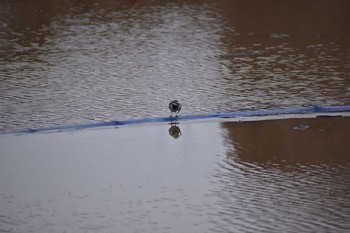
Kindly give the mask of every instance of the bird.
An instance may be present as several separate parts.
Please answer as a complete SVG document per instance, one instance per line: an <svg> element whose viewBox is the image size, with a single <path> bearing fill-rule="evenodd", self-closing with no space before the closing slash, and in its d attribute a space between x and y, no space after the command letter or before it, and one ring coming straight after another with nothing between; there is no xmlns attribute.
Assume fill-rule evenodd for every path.
<svg viewBox="0 0 350 233"><path fill-rule="evenodd" d="M179 112L180 112L182 105L177 101L179 100L174 100L169 103L169 108L171 112L171 118L173 113L174 111L175 113L177 118Z"/></svg>

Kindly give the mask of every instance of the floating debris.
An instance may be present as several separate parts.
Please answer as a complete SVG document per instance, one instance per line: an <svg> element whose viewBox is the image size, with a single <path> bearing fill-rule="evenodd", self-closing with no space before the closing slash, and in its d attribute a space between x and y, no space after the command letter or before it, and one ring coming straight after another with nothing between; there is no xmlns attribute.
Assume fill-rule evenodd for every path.
<svg viewBox="0 0 350 233"><path fill-rule="evenodd" d="M309 128L311 126L305 125L297 125L299 126L294 126L293 129L296 130L305 130Z"/></svg>
<svg viewBox="0 0 350 233"><path fill-rule="evenodd" d="M283 38L290 37L290 35L286 34L281 34L273 33L275 34L271 34L270 37L273 38Z"/></svg>

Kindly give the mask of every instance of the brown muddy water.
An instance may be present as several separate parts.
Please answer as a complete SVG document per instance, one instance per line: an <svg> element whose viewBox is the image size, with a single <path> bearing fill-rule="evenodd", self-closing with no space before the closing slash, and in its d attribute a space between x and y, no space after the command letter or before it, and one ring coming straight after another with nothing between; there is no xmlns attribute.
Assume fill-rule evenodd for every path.
<svg viewBox="0 0 350 233"><path fill-rule="evenodd" d="M69 1L37 0L0 0L0 132L40 127L47 127L116 120L166 116L170 114L167 106L170 100L177 99L183 104L181 114L188 115L256 109L284 108L320 105L350 105L350 0L271 1L233 0L145 1L73 0ZM26 135L0 135L0 232L195 232L350 232L350 117L338 118L326 118L238 122L222 120L182 122L176 125L157 124L101 129Z"/></svg>
<svg viewBox="0 0 350 233"><path fill-rule="evenodd" d="M248 1L244 0L224 1L197 0L187 1L137 1L79 0L65 1L41 0L13 1L1 0L0 8L0 131L6 131L28 128L114 120L162 116L169 115L167 105L171 99L179 99L183 104L182 114L190 115L241 110L296 107L315 105L350 105L350 2L346 0L274 1Z"/></svg>
<svg viewBox="0 0 350 233"><path fill-rule="evenodd" d="M0 232L7 232L206 232L348 232L350 228L350 117L330 118L237 122L228 121L186 122L174 125L164 124L132 126L113 128L15 136L0 136Z"/></svg>

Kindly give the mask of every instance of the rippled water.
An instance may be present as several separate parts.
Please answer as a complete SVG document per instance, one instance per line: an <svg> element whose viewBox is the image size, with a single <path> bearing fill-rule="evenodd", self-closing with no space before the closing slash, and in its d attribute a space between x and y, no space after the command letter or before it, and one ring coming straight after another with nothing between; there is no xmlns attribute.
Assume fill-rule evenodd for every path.
<svg viewBox="0 0 350 233"><path fill-rule="evenodd" d="M0 1L0 131L69 124L160 116L169 115L167 106L170 100L177 99L183 104L182 115L254 109L296 107L314 105L350 105L350 29L349 22L350 2L346 0L274 1L219 0L163 1L110 1L106 0L34 1ZM175 125L162 124L20 136L8 135L0 137L0 232L251 232L350 232L350 202L349 117L333 118L240 122L225 121L185 122Z"/></svg>
<svg viewBox="0 0 350 233"><path fill-rule="evenodd" d="M0 136L0 232L79 232L174 232L339 232L348 232L350 228L350 149L348 145L350 137L350 117L332 119L328 118L242 122L195 122L172 125L165 124L90 130L21 136ZM183 133L175 140L173 132L176 128ZM297 125L308 125L308 129L296 130Z"/></svg>
<svg viewBox="0 0 350 233"><path fill-rule="evenodd" d="M74 1L58 4L48 1L27 2L15 1L2 1L0 7L1 47L0 70L0 130L8 130L109 120L162 116L169 114L167 107L169 100L179 99L183 104L182 114L192 114L268 108L313 105L349 105L350 41L347 12L349 5L347 1L338 1L336 5L328 1L310 1L306 3L296 3L285 1L275 4L265 1L250 3L243 1L191 1L139 3L97 1L81 3Z"/></svg>
<svg viewBox="0 0 350 233"><path fill-rule="evenodd" d="M349 119L316 119L312 120L299 119L275 121L239 123L222 123L223 128L226 129L226 143L232 146L228 151L227 156L218 172L217 177L221 187L214 192L220 197L220 205L224 207L220 215L223 225L222 232L228 232L234 225L238 232L299 232L311 232L315 231L328 232L347 232L350 228L349 221L350 205L349 201L350 193L348 182L350 178L349 161L350 149L348 145L349 135ZM306 125L310 127L303 130L295 130L297 125Z"/></svg>

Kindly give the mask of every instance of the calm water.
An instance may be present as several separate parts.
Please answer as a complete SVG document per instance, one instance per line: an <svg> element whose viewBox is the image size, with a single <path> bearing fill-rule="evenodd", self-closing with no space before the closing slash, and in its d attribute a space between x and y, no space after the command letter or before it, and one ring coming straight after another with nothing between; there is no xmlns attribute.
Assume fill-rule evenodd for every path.
<svg viewBox="0 0 350 233"><path fill-rule="evenodd" d="M78 1L39 1L0 0L0 131L9 131L29 128L170 115L167 104L174 98L183 103L182 115L254 109L296 107L314 105L350 105L350 0L271 1L248 1L244 0L224 1L197 0L185 1ZM243 122L222 121L194 122L181 122L177 126L164 124L17 136L9 135L0 137L0 232L79 232L270 232L350 232L350 149L350 117L308 119Z"/></svg>
<svg viewBox="0 0 350 233"><path fill-rule="evenodd" d="M338 119L304 119L249 122L189 122L171 126L166 124L79 131L21 136L0 136L0 232L33 232L37 233L86 232L160 232L221 232L350 232L350 146L350 117ZM309 125L308 129L300 130L292 129L300 125ZM174 140L174 131L182 134Z"/></svg>
<svg viewBox="0 0 350 233"><path fill-rule="evenodd" d="M350 28L349 19L350 3L346 1L309 1L305 2L283 1L276 3L269 1L169 1L72 1L58 3L54 1L10 1L2 0L0 7L0 131L26 128L168 115L167 103L173 99L179 99L184 105L182 115L253 109L278 108L313 105L350 105Z"/></svg>

